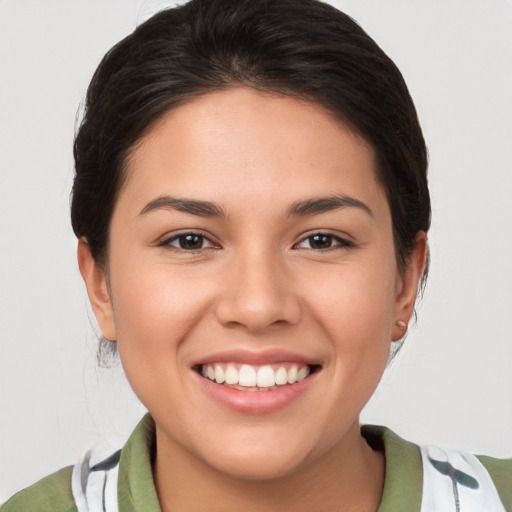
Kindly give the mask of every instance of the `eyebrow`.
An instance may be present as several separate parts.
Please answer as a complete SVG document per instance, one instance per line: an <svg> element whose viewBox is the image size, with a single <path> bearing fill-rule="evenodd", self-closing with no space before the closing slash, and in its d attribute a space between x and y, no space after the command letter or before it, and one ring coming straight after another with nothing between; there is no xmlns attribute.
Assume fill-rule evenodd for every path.
<svg viewBox="0 0 512 512"><path fill-rule="evenodd" d="M350 207L358 208L373 218L373 213L369 207L363 202L357 199L344 195L335 195L333 196L321 197L308 199L294 202L287 211L287 216L305 216L317 214Z"/></svg>
<svg viewBox="0 0 512 512"><path fill-rule="evenodd" d="M181 198L177 198L167 195L163 195L149 202L141 211L139 215L144 215L150 212L160 209L173 209L177 211L194 215L208 217L225 217L226 215L222 207L212 202Z"/></svg>
<svg viewBox="0 0 512 512"><path fill-rule="evenodd" d="M305 216L323 213L344 208L351 207L358 208L373 217L373 213L369 207L360 200L344 195L335 195L324 197L312 198L294 202L288 209L286 213L286 217L295 216ZM212 202L183 198L178 198L167 195L163 195L149 202L141 211L139 215L144 215L150 212L160 209L173 209L177 211L194 215L208 217L226 217L226 214L222 207Z"/></svg>

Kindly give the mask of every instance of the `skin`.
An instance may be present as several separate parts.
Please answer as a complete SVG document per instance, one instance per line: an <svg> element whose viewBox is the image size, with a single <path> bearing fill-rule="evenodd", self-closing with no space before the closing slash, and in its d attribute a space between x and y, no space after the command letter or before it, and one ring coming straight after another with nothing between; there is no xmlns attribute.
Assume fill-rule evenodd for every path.
<svg viewBox="0 0 512 512"><path fill-rule="evenodd" d="M79 242L79 263L101 331L107 339L117 340L120 357L131 386L155 419L157 427L157 451L153 472L162 510L210 510L377 511L385 476L383 454L373 451L360 435L358 417L383 375L391 343L406 332L396 321L409 322L425 262L426 244L424 233L419 233L405 274L397 270L389 204L376 176L374 151L370 145L316 104L239 88L206 94L167 113L136 146L127 167L127 178L115 207L111 224L108 272L94 263L85 239ZM243 414L220 405L199 386L193 363L209 353L233 348L254 351L279 348L295 351L322 366L305 392L287 406L266 414ZM149 204L164 195L213 202L224 211L225 217L197 215L162 206L140 214ZM301 215L286 215L289 208L299 200L344 195L361 202L371 211L355 206ZM192 230L207 235L203 247L195 252L181 249L175 235ZM313 249L311 235L317 233L335 235L330 248Z"/></svg>

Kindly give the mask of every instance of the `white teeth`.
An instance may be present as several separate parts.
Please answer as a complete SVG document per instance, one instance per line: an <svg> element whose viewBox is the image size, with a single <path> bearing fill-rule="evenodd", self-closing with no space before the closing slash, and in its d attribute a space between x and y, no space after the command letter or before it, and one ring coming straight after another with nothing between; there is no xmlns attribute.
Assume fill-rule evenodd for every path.
<svg viewBox="0 0 512 512"><path fill-rule="evenodd" d="M300 369L297 375L297 382L299 382L303 380L309 375L310 371L309 367L304 367Z"/></svg>
<svg viewBox="0 0 512 512"><path fill-rule="evenodd" d="M275 385L275 377L274 370L269 366L264 366L258 369L256 381L258 387L270 387Z"/></svg>
<svg viewBox="0 0 512 512"><path fill-rule="evenodd" d="M287 383L287 373L286 368L282 367L281 367L276 371L275 376L275 384L279 385L283 385Z"/></svg>
<svg viewBox="0 0 512 512"><path fill-rule="evenodd" d="M289 384L294 384L303 380L310 375L310 367L306 365L291 364L287 363L286 366L276 366L267 365L254 367L247 364L239 365L231 363L202 364L201 371L202 376L218 384L237 385L241 387L252 388L255 390L267 390L276 389L276 386L283 386Z"/></svg>
<svg viewBox="0 0 512 512"><path fill-rule="evenodd" d="M252 386L256 386L256 374L255 370L252 366L246 365L242 365L239 372L238 383L242 386L250 387Z"/></svg>
<svg viewBox="0 0 512 512"><path fill-rule="evenodd" d="M215 381L220 384L224 383L225 379L224 371L223 370L221 366L222 365L216 364L214 370Z"/></svg>
<svg viewBox="0 0 512 512"><path fill-rule="evenodd" d="M287 373L287 382L290 384L292 384L296 382L297 378L297 372L298 374L297 366L293 365Z"/></svg>
<svg viewBox="0 0 512 512"><path fill-rule="evenodd" d="M236 384L238 383L238 379L239 377L237 369L232 365L228 365L225 374L225 380L226 384Z"/></svg>

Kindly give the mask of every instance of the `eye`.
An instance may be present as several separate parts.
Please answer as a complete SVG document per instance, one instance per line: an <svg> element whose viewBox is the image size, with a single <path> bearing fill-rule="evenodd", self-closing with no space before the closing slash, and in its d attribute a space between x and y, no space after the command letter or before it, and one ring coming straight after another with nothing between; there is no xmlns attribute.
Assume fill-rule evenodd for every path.
<svg viewBox="0 0 512 512"><path fill-rule="evenodd" d="M351 247L353 246L352 242L335 235L326 233L315 233L301 240L295 247L316 250L326 250L333 249L339 247Z"/></svg>
<svg viewBox="0 0 512 512"><path fill-rule="evenodd" d="M199 233L189 232L191 233L181 233L165 240L159 245L164 246L169 246L176 249L186 251L196 251L207 248L212 248L217 247L206 236Z"/></svg>

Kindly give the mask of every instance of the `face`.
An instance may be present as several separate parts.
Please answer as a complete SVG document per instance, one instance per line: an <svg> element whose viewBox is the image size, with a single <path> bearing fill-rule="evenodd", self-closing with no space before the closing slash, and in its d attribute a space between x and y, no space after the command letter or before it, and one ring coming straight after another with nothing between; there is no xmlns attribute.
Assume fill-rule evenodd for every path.
<svg viewBox="0 0 512 512"><path fill-rule="evenodd" d="M244 478L270 478L290 473L338 450L348 450L349 440L358 437L358 415L375 389L384 370L391 342L404 334L395 321L409 321L422 265L414 265L403 275L397 270L390 212L384 192L376 178L375 154L367 143L317 105L242 89L210 93L169 112L137 145L128 164L127 180L121 191L111 223L108 275L96 268L82 243L80 262L100 328L106 338L116 340L128 381L157 422L158 453L180 452L222 472Z"/></svg>

